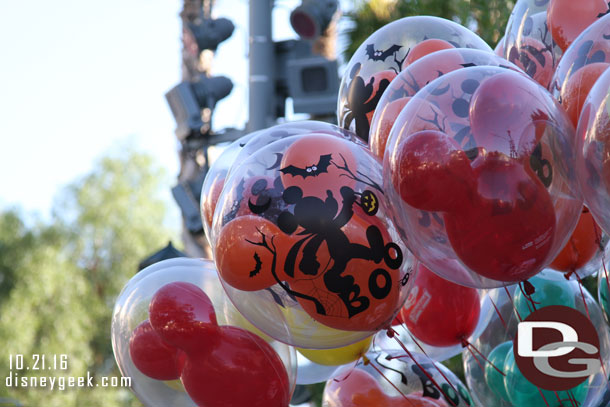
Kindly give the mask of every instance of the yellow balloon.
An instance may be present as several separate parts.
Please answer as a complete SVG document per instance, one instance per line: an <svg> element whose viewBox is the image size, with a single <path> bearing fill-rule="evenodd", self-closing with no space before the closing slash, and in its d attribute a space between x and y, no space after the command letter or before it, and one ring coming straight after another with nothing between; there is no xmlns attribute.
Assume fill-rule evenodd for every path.
<svg viewBox="0 0 610 407"><path fill-rule="evenodd" d="M167 386L175 390L183 392L187 392L186 391L181 381L182 380L176 379L178 380L164 381L164 382Z"/></svg>
<svg viewBox="0 0 610 407"><path fill-rule="evenodd" d="M315 363L322 365L337 366L349 363L355 361L367 352L372 342L373 336L371 336L361 341L355 343L344 347L329 349L308 349L296 348L300 353L308 359Z"/></svg>

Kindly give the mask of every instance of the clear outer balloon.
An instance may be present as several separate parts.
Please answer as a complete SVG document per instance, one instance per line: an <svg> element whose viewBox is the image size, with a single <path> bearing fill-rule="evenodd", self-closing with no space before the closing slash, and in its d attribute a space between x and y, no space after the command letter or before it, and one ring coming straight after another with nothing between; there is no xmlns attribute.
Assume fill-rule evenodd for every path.
<svg viewBox="0 0 610 407"><path fill-rule="evenodd" d="M550 88L553 95L565 108L575 127L577 126L584 102L591 88L599 77L610 64L610 18L610 14L599 19L580 34L566 51L555 72Z"/></svg>
<svg viewBox="0 0 610 407"><path fill-rule="evenodd" d="M349 62L340 86L337 113L339 126L353 131L367 143L371 119L380 98L389 84L404 67L408 55L417 45L425 40L439 39L456 48L473 48L491 52L490 47L478 36L466 28L454 22L437 17L425 16L413 16L394 21L376 31L360 45ZM444 48L443 47L426 47L420 55Z"/></svg>
<svg viewBox="0 0 610 407"><path fill-rule="evenodd" d="M412 353L416 363L402 352L381 350L370 352L365 356L383 373L383 377L371 365L364 365L362 361L358 363L356 367L350 365L337 370L335 377L327 382L323 395L323 406L328 407L376 407L380 406L397 407L444 407L453 406L460 407L473 405L471 397L466 387L462 383L451 371L441 364L421 354ZM426 373L440 386L442 392L431 382Z"/></svg>
<svg viewBox="0 0 610 407"><path fill-rule="evenodd" d="M486 371L482 371L472 353L467 350L463 350L463 360L466 383L471 391L475 404L488 407L534 407L545 406L544 400L540 396L536 387L526 380L516 368L513 353L513 340L519 321L512 302L523 296L518 286L506 287L511 297L510 299L505 289L496 289L490 294L499 312L495 313L486 330L473 344L480 352L507 376L503 376L478 355L478 361ZM553 296L558 295L566 302L561 305L573 307L586 316L587 312L582 298L583 294L593 325L597 327L601 347L600 352L606 371L610 363L610 337L603 321L602 310L585 288L582 294L576 281L566 281L561 274L544 270L532 282L536 290L533 299L545 303L536 306L539 310L541 306L556 304L558 299ZM577 399L579 407L597 407L606 389L603 369L600 368L596 374L590 376L587 380L572 391ZM569 403L560 406L554 393L543 389L543 394L550 407L560 407L573 405ZM567 399L567 392L557 392L561 399ZM526 307L524 301L519 307Z"/></svg>
<svg viewBox="0 0 610 407"><path fill-rule="evenodd" d="M344 138L357 143L362 143L354 133L329 123L319 121L308 120L304 121L300 121L283 123L269 128L258 131L254 137L239 152L236 158L237 167L242 163L250 156L260 149L275 141L291 136L310 133L322 133Z"/></svg>
<svg viewBox="0 0 610 407"><path fill-rule="evenodd" d="M210 235L211 230L211 226L215 208L226 178L231 166L236 162L237 154L241 151L253 136L260 132L255 132L244 136L235 141L228 146L213 163L210 167L203 182L200 198L200 212L205 235L211 246L213 239Z"/></svg>
<svg viewBox="0 0 610 407"><path fill-rule="evenodd" d="M221 279L230 299L248 320L268 335L297 347L325 349L345 346L368 337L378 330L389 326L408 295L412 258L402 243L390 215L389 204L382 186L381 165L367 149L353 142L331 135L310 133L277 141L256 152L232 173L221 195L213 222L213 234L217 236L215 258ZM284 329L285 323L290 328L288 335ZM258 187L263 184L268 188L263 191Z"/></svg>
<svg viewBox="0 0 610 407"><path fill-rule="evenodd" d="M472 49L455 48L435 52L421 58L404 68L396 78L390 84L380 99L372 118L369 136L369 145L372 152L382 160L389 134L395 120L410 98L428 83L447 73L467 67L476 66L497 66L522 72L518 67L502 58L487 51Z"/></svg>
<svg viewBox="0 0 610 407"><path fill-rule="evenodd" d="M433 81L415 95L400 114L392 128L384 157L384 184L396 211L396 218L408 247L424 265L442 277L459 284L477 288L495 287L529 278L553 260L568 239L575 226L582 208L574 171L576 144L573 128L563 111L544 88L519 73L496 67L472 67L451 72Z"/></svg>
<svg viewBox="0 0 610 407"><path fill-rule="evenodd" d="M583 209L578 221L577 225L565 246L555 258L548 266L551 269L565 273L565 278L572 278L577 280L592 275L601 269L602 263L606 257L606 252L608 245L608 237L597 224L589 210L585 205Z"/></svg>
<svg viewBox="0 0 610 407"><path fill-rule="evenodd" d="M610 114L608 106L610 83L610 70L607 70L598 80L591 90L584 104L577 132L579 143L577 158L577 173L580 186L585 202L597 223L607 234L610 230L610 161L608 157L610 150Z"/></svg>
<svg viewBox="0 0 610 407"><path fill-rule="evenodd" d="M557 46L548 27L547 20L547 8L550 0L517 0L506 27L504 47L504 57L521 68L531 77L544 87L548 87L554 72L561 58L562 52L561 48Z"/></svg>
<svg viewBox="0 0 610 407"><path fill-rule="evenodd" d="M504 57L505 53L505 37L503 36L498 42L495 48L494 47L494 52L497 56Z"/></svg>
<svg viewBox="0 0 610 407"><path fill-rule="evenodd" d="M185 390L180 380L156 380L144 374L135 366L130 354L130 340L136 328L149 318L149 304L155 293L168 283L181 282L194 284L208 294L214 307L218 324L222 326L237 326L257 333L255 327L245 325L235 309L226 298L212 262L208 260L180 258L163 261L152 265L135 275L127 284L118 297L114 307L111 332L113 350L117 364L123 376L132 377L132 390L145 406L155 407L160 405L169 406L196 406ZM283 362L290 382L290 393L294 389L296 373L296 355L294 349L275 341L270 343Z"/></svg>

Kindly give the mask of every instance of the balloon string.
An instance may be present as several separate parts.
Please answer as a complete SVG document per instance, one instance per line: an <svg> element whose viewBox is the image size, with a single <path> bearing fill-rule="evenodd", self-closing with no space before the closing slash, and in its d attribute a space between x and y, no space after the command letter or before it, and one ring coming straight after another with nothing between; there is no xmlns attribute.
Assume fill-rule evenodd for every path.
<svg viewBox="0 0 610 407"><path fill-rule="evenodd" d="M364 366L369 365L388 382L403 398L409 402L409 404L415 407L411 400L400 390L399 390L397 386L384 375L379 368L374 365L370 359L363 355L362 358L363 358Z"/></svg>
<svg viewBox="0 0 610 407"><path fill-rule="evenodd" d="M454 387L453 383L449 380L439 367L434 363L433 364L434 368L436 369L449 385L452 388L456 395L460 395L459 394L458 390ZM412 340L418 347L427 358L431 359L423 348L410 332L409 333L409 334ZM452 405L456 406L453 401L454 400L449 400Z"/></svg>
<svg viewBox="0 0 610 407"><path fill-rule="evenodd" d="M535 291L534 287L531 283L526 280L522 282L519 282L519 287L524 297L527 301L526 303L530 312L531 313L535 311L536 311L536 305L534 304L539 304L541 303L535 301L532 299L532 295ZM531 307L530 309L530 305L531 303Z"/></svg>
<svg viewBox="0 0 610 407"><path fill-rule="evenodd" d="M503 376L506 376L504 372L503 372L496 366L490 361L472 344L465 339L462 339L462 347L464 347L470 350L471 348L475 350L480 356L498 372Z"/></svg>
<svg viewBox="0 0 610 407"><path fill-rule="evenodd" d="M576 399L574 395L572 390L568 390L568 396L573 403L573 405L574 407L578 407L580 404Z"/></svg>
<svg viewBox="0 0 610 407"><path fill-rule="evenodd" d="M470 352L475 361L478 365L483 373L485 372L485 370L483 366L474 352L468 347L465 348Z"/></svg>
<svg viewBox="0 0 610 407"><path fill-rule="evenodd" d="M494 308L502 323L506 331L508 329L507 325L498 308L497 307L497 306L491 297L491 295L489 298Z"/></svg>
<svg viewBox="0 0 610 407"><path fill-rule="evenodd" d="M504 288L509 299L515 311L520 322L522 321L522 319L515 305L512 297L507 287L505 285Z"/></svg>
<svg viewBox="0 0 610 407"><path fill-rule="evenodd" d="M588 317L591 322L591 317L590 317L588 305L587 305L582 286L582 281L580 277L576 271L574 269L572 272L576 277L580 291L581 297L583 301L584 306Z"/></svg>
<svg viewBox="0 0 610 407"><path fill-rule="evenodd" d="M422 371L426 376L440 392L444 396L446 400L451 400L444 391L438 384L430 374L420 365L407 348L397 337L395 334L396 332L394 329L390 328L388 330L388 336L395 339L401 348L406 352L409 357Z"/></svg>
<svg viewBox="0 0 610 407"><path fill-rule="evenodd" d="M349 378L349 377L355 369L358 364L359 364L361 359L365 357L363 354L361 357L357 359L354 365L354 366L351 367L349 372L348 373L345 377L341 379L333 378L333 381L337 382L341 382L344 381Z"/></svg>

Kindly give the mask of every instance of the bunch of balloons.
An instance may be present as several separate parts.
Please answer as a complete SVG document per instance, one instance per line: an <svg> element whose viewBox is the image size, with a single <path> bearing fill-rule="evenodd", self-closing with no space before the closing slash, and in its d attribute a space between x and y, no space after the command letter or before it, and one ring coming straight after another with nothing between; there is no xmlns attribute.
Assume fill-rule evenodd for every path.
<svg viewBox="0 0 610 407"><path fill-rule="evenodd" d="M177 259L153 265L131 278L116 302L112 328L113 349L122 374L133 377L133 390L146 406L288 406L296 384L326 382L323 398L325 407L409 406L596 407L610 398L608 369L610 360L608 263L606 257L610 218L610 12L604 0L518 0L495 51L472 31L454 22L431 16L406 17L387 24L364 41L347 64L337 97L337 125L310 120L281 124L251 133L235 141L212 163L202 186L200 211L214 260ZM462 353L467 388L452 372L439 363ZM581 281L597 272L599 304L588 294Z"/></svg>

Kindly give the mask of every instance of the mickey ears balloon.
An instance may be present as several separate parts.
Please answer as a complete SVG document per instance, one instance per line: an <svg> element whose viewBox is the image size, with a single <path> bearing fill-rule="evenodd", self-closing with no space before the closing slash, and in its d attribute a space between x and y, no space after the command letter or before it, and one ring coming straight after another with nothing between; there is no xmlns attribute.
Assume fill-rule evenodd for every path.
<svg viewBox="0 0 610 407"><path fill-rule="evenodd" d="M363 42L351 58L340 85L337 112L339 126L354 131L364 142L368 141L370 124L371 119L380 98L389 84L409 63L414 61L416 56L421 56L441 49L454 48L473 48L491 52L490 47L475 34L466 28L452 21L430 16L413 16L394 21L379 29Z"/></svg>
<svg viewBox="0 0 610 407"><path fill-rule="evenodd" d="M284 342L303 348L335 348L359 341L390 325L408 294L412 257L402 244L389 212L389 204L382 186L381 166L367 149L346 139L326 134L310 133L278 140L256 152L232 172L220 197L213 223L216 240L215 261L223 284L229 297L246 318L265 333ZM289 332L283 331L283 320L289 326Z"/></svg>
<svg viewBox="0 0 610 407"><path fill-rule="evenodd" d="M433 81L417 93L401 112L392 129L384 158L385 187L395 205L396 216L410 249L429 269L447 279L470 287L491 287L524 280L532 276L553 260L568 238L580 214L582 203L577 196L575 165L576 141L572 127L564 113L546 90L522 74L499 67L471 67L451 72Z"/></svg>
<svg viewBox="0 0 610 407"><path fill-rule="evenodd" d="M293 389L296 370L296 356L292 348L276 342L267 343L265 339L237 325L234 310L225 298L213 264L209 260L183 259L169 260L154 264L137 274L125 287L119 296L114 308L112 324L112 343L116 361L121 373L132 378L132 390L145 406L235 406L248 405L285 407L288 403ZM231 369L236 363L244 367L246 371Z"/></svg>

